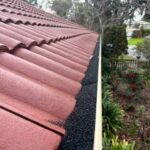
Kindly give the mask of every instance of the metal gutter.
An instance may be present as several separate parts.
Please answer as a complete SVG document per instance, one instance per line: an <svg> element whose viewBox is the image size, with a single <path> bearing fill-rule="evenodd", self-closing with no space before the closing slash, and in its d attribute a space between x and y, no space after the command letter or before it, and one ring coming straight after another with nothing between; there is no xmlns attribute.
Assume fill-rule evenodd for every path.
<svg viewBox="0 0 150 150"><path fill-rule="evenodd" d="M99 42L100 42L99 49L99 57L98 72L98 76L97 91L97 95L96 110L95 126L94 141L94 145L93 150L102 150L102 105L101 100L102 102L102 91L101 93L102 89L101 78L102 76L101 71L102 73L101 68L102 68L101 65L101 59L102 47L102 43L101 36Z"/></svg>

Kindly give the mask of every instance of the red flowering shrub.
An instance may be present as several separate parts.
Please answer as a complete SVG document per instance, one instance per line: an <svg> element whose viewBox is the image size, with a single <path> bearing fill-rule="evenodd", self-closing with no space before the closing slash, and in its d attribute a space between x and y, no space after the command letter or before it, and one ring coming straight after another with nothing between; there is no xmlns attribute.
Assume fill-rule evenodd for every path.
<svg viewBox="0 0 150 150"><path fill-rule="evenodd" d="M126 74L125 81L128 85L129 88L128 91L130 90L130 94L132 94L132 96L136 96L140 94L141 91L146 85L145 81L144 83L143 81L140 77L140 75L134 71L133 70L129 70Z"/></svg>
<svg viewBox="0 0 150 150"><path fill-rule="evenodd" d="M146 81L141 79L140 75L135 71L131 68L127 69L124 73L123 71L122 74L119 78L119 83L117 78L114 82L117 88L116 87L118 94L119 94L123 95L129 98L134 98L139 96L143 88L144 89L146 86Z"/></svg>

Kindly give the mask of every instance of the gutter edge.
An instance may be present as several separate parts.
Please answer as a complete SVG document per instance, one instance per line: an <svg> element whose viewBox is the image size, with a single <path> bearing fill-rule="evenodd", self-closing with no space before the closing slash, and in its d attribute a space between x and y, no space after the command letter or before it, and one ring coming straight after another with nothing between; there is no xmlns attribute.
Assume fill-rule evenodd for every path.
<svg viewBox="0 0 150 150"><path fill-rule="evenodd" d="M101 36L99 42L100 42L99 49L99 55L98 59L99 57L98 70L98 75L97 90L97 98L96 105L95 126L94 141L94 145L93 150L102 150L102 81L101 79L102 75L101 71L102 73L101 69L102 67L100 66L102 66L101 62L102 50L102 43Z"/></svg>

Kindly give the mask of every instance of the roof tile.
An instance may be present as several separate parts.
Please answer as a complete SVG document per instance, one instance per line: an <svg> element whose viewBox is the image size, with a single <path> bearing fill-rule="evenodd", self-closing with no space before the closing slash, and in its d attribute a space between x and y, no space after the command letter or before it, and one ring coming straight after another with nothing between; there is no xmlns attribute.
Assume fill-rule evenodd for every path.
<svg viewBox="0 0 150 150"><path fill-rule="evenodd" d="M22 43L20 42L22 41L19 41L4 34L0 33L0 43L1 43L6 46L7 46L9 50L13 50L19 47L24 47L26 46Z"/></svg>
<svg viewBox="0 0 150 150"><path fill-rule="evenodd" d="M95 47L98 34L88 30L81 26L64 19L58 16L52 15L32 6L21 0L1 0L0 3L0 84L0 116L1 120L0 129L1 134L0 137L0 149L15 150L17 149L22 150L47 150L51 149L52 150L57 149L62 137L66 133L63 124L74 109L76 103L75 99L82 85L81 84L87 70L87 67L91 58Z"/></svg>
<svg viewBox="0 0 150 150"><path fill-rule="evenodd" d="M9 54L5 52L4 53L0 53L0 64L8 68L9 69L17 72L27 76L33 79L39 81L37 82L43 83L70 94L75 96L78 92L81 86L81 84L63 76L61 76L61 75L51 71L50 69L48 72L48 70L41 67L32 63L31 63L13 55Z"/></svg>
<svg viewBox="0 0 150 150"><path fill-rule="evenodd" d="M75 81L81 82L82 78L83 80L84 74L76 70L70 68L64 65L52 60L38 54L31 52L26 49L22 48L19 49L17 49L14 54L19 57L24 59L28 61L38 65L49 70L51 70L55 72L71 79Z"/></svg>
<svg viewBox="0 0 150 150"><path fill-rule="evenodd" d="M0 73L0 81L1 85L0 88L0 92L10 96L26 103L30 104L35 107L40 109L53 115L60 118L61 119L65 119L70 113L73 109L75 104L75 100L72 96L57 89L55 89L49 86L49 87L46 86L42 84L37 83L31 79L26 77L21 76L21 75L6 68L2 66L0 68L1 72ZM56 92L57 94L57 95L55 94Z"/></svg>
<svg viewBox="0 0 150 150"><path fill-rule="evenodd" d="M2 109L0 109L0 115L1 125L0 130L1 134L0 143L0 149L15 150L17 149L22 150L40 150L44 149L46 150L50 149L53 150L57 149L57 147L61 140L61 136L53 132L40 127L40 126L33 124L33 123L19 117ZM14 137L15 134L15 139Z"/></svg>

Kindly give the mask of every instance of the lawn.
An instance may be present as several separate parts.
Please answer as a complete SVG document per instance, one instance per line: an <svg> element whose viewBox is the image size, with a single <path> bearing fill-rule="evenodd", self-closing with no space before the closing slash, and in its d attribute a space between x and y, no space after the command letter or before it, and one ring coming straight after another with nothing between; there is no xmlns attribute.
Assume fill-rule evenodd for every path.
<svg viewBox="0 0 150 150"><path fill-rule="evenodd" d="M132 38L128 40L128 45L137 45L144 42L144 38Z"/></svg>

